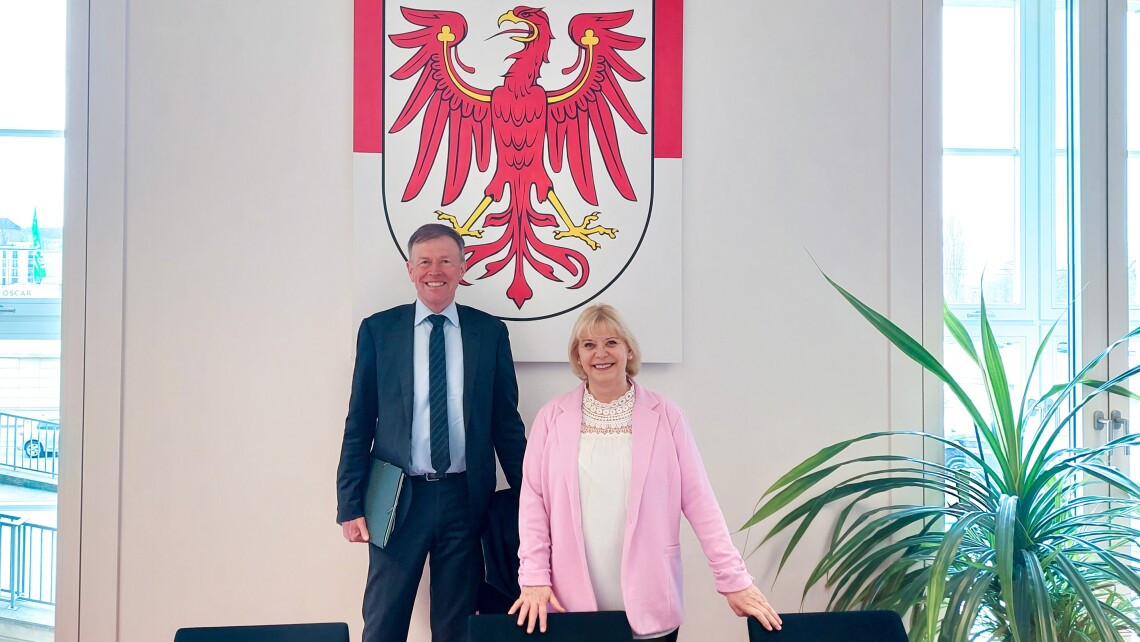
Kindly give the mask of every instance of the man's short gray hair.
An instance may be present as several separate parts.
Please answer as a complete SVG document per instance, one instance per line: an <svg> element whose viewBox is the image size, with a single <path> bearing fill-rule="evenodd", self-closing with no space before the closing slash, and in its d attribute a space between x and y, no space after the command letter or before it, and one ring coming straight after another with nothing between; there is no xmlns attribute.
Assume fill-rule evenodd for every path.
<svg viewBox="0 0 1140 642"><path fill-rule="evenodd" d="M465 255L465 245L463 239L452 227L437 223L429 223L423 225L416 230L410 237L407 244L408 254L410 258L413 246L419 243L445 237L451 239L457 244L461 256Z"/></svg>

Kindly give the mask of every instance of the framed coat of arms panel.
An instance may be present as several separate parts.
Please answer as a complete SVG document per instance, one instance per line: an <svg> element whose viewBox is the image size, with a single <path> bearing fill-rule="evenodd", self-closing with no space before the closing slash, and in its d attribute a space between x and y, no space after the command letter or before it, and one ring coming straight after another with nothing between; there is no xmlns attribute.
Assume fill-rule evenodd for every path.
<svg viewBox="0 0 1140 642"><path fill-rule="evenodd" d="M414 294L404 266L408 236L428 221L449 225L464 238L467 273L456 299L508 321L516 361L564 361L569 331L581 308L591 302L613 303L627 318L642 343L646 362L676 362L681 360L681 173L682 0L557 0L535 7L480 0L356 0L354 87L354 305L357 316L412 300Z"/></svg>

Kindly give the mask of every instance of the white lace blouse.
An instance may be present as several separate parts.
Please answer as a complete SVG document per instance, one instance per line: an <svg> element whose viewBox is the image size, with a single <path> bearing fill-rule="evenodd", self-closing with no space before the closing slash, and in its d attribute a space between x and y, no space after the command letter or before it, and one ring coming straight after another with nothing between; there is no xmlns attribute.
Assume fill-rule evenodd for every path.
<svg viewBox="0 0 1140 642"><path fill-rule="evenodd" d="M623 396L610 403L598 402L587 389L583 394L582 421L579 450L579 489L585 550L591 583L599 610L625 610L621 586L621 568L628 492L630 483L632 458L632 414L634 403L634 390L632 386ZM634 637L639 639L659 636L663 633Z"/></svg>

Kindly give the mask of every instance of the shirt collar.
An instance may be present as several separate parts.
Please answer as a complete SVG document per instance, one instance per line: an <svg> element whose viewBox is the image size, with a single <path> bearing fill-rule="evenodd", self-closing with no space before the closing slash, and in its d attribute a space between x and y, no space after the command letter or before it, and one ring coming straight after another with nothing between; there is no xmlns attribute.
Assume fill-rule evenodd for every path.
<svg viewBox="0 0 1140 642"><path fill-rule="evenodd" d="M428 316L435 314L425 305L417 299L413 326L417 326L426 320ZM439 313L446 317L454 327L460 327L456 303L453 300L444 310Z"/></svg>

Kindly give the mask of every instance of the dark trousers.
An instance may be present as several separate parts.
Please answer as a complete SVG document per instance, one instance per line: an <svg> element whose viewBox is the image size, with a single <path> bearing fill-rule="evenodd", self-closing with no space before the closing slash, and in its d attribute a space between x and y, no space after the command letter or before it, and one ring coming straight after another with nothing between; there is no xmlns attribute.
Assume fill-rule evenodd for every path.
<svg viewBox="0 0 1140 642"><path fill-rule="evenodd" d="M409 478L411 504L385 549L368 545L370 560L363 607L364 627L362 642L399 642L407 639L413 605L426 560L430 562L430 620L433 642L464 642L467 638L467 617L474 614L478 590L483 578L483 559L478 533L472 532L466 476L461 475L437 481Z"/></svg>
<svg viewBox="0 0 1140 642"><path fill-rule="evenodd" d="M677 642L678 638L679 628L670 633L663 636L658 637L645 640L637 641L640 642Z"/></svg>

